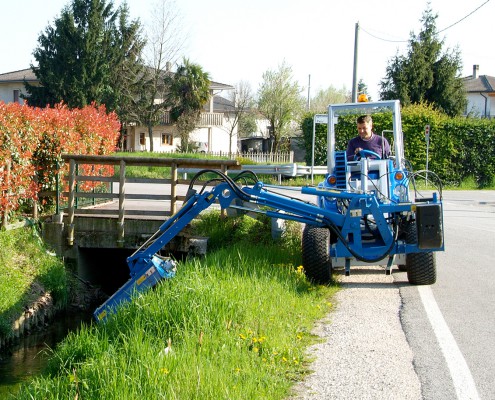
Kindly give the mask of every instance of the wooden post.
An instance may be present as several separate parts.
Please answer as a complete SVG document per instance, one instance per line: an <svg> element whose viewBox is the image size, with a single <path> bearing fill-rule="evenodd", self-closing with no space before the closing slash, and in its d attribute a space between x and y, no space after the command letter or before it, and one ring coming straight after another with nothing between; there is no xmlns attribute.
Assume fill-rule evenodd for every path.
<svg viewBox="0 0 495 400"><path fill-rule="evenodd" d="M70 159L69 164L69 193L68 216L68 245L73 247L74 241L74 223L75 205L74 207L75 201L75 183L76 163L74 159Z"/></svg>
<svg viewBox="0 0 495 400"><path fill-rule="evenodd" d="M124 224L125 214L125 172L126 164L124 160L121 160L120 163L119 189L119 204L118 227L118 234L117 243L118 247L123 247L124 243L125 228Z"/></svg>
<svg viewBox="0 0 495 400"><path fill-rule="evenodd" d="M171 190L170 194L171 198L170 209L171 215L175 215L177 206L176 203L177 184L178 176L178 170L177 172L178 167L177 163L173 163L171 166Z"/></svg>

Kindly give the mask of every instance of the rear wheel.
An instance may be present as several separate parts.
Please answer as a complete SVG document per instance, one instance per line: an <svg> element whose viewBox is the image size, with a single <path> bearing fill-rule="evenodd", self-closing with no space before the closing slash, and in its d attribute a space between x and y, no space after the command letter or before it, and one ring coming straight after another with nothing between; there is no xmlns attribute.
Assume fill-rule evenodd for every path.
<svg viewBox="0 0 495 400"><path fill-rule="evenodd" d="M332 279L332 265L329 252L330 240L330 233L328 229L317 227L310 225L306 225L303 231L302 244L302 260L305 273L308 279L314 282L314 283L323 284L329 283Z"/></svg>
<svg viewBox="0 0 495 400"><path fill-rule="evenodd" d="M406 265L408 280L410 284L417 285L430 285L436 283L436 260L435 253L431 252L413 253L406 255ZM406 234L406 239L407 243L417 243L417 227L415 222L409 224Z"/></svg>

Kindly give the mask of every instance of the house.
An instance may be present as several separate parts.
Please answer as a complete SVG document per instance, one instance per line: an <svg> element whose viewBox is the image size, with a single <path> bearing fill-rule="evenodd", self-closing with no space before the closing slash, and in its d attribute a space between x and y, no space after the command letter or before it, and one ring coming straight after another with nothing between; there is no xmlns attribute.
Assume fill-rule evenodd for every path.
<svg viewBox="0 0 495 400"><path fill-rule="evenodd" d="M0 74L0 101L7 103L15 102L23 104L23 98L22 100L21 95L26 93L24 85L24 81L34 85L38 82L37 78L34 74L31 69L26 69L22 70L16 71Z"/></svg>
<svg viewBox="0 0 495 400"><path fill-rule="evenodd" d="M473 75L463 78L464 87L466 91L468 103L465 114L479 116L485 118L495 118L495 77L486 75L479 75L479 65L473 65Z"/></svg>
<svg viewBox="0 0 495 400"><path fill-rule="evenodd" d="M190 140L195 143L198 152L237 152L237 125L232 130L230 114L234 109L233 103L219 94L223 92L233 90L233 86L216 82L210 81L210 100L201 114L200 122L195 130L190 133ZM0 100L6 103L13 102L23 103L22 95L26 95L24 80L35 85L38 81L31 69L22 70L0 74ZM153 128L153 149L157 152L174 152L180 145L180 140L175 127L171 122L169 115L166 111L162 116L161 123ZM133 124L124 128L124 144L123 149L127 151L146 151L150 149L150 140L147 127Z"/></svg>

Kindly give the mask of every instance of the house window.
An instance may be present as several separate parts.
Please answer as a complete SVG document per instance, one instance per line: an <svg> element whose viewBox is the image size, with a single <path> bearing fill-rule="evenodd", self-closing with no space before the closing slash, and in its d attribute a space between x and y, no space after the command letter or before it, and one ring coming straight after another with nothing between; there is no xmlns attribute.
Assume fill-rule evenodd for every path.
<svg viewBox="0 0 495 400"><path fill-rule="evenodd" d="M146 134L142 132L141 134L140 132L140 145L144 145L142 146L146 145L145 135Z"/></svg>
<svg viewBox="0 0 495 400"><path fill-rule="evenodd" d="M173 135L171 134L166 133L162 133L162 145L173 145Z"/></svg>
<svg viewBox="0 0 495 400"><path fill-rule="evenodd" d="M20 102L20 90L16 89L17 90L13 90L13 102L18 103Z"/></svg>

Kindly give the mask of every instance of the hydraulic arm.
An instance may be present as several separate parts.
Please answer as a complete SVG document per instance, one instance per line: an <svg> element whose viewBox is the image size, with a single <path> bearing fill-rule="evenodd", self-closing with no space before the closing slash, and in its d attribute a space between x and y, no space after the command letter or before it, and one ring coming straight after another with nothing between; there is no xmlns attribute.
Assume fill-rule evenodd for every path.
<svg viewBox="0 0 495 400"><path fill-rule="evenodd" d="M260 211L271 217L297 221L305 224L328 229L336 240L330 251L329 257L355 257L365 262L374 262L385 258L398 252L418 251L418 247L397 242L400 215L409 213L413 207L412 203L396 204L381 204L374 194L358 193L343 190L308 187L301 188L301 193L315 196L315 203L305 201L269 191L262 182L258 181L254 173L245 171L233 179L218 171L206 170L200 172L192 179L186 200L180 210L163 224L155 234L126 260L130 270L130 280L93 313L96 321L102 321L122 302L129 301L135 292L140 292L153 286L162 279L174 277L176 270L176 261L158 255L159 251L168 243L199 214L217 201L223 210L228 207L243 208L232 203L236 200L261 206ZM327 209L316 205L318 198L329 198L341 200L346 203L346 213ZM210 190L197 191L192 188L200 176L207 173L214 174L219 177L211 180L218 183ZM367 240L362 236L364 219L372 219L375 226L373 241ZM241 186L239 182L247 177L255 177L255 184Z"/></svg>

